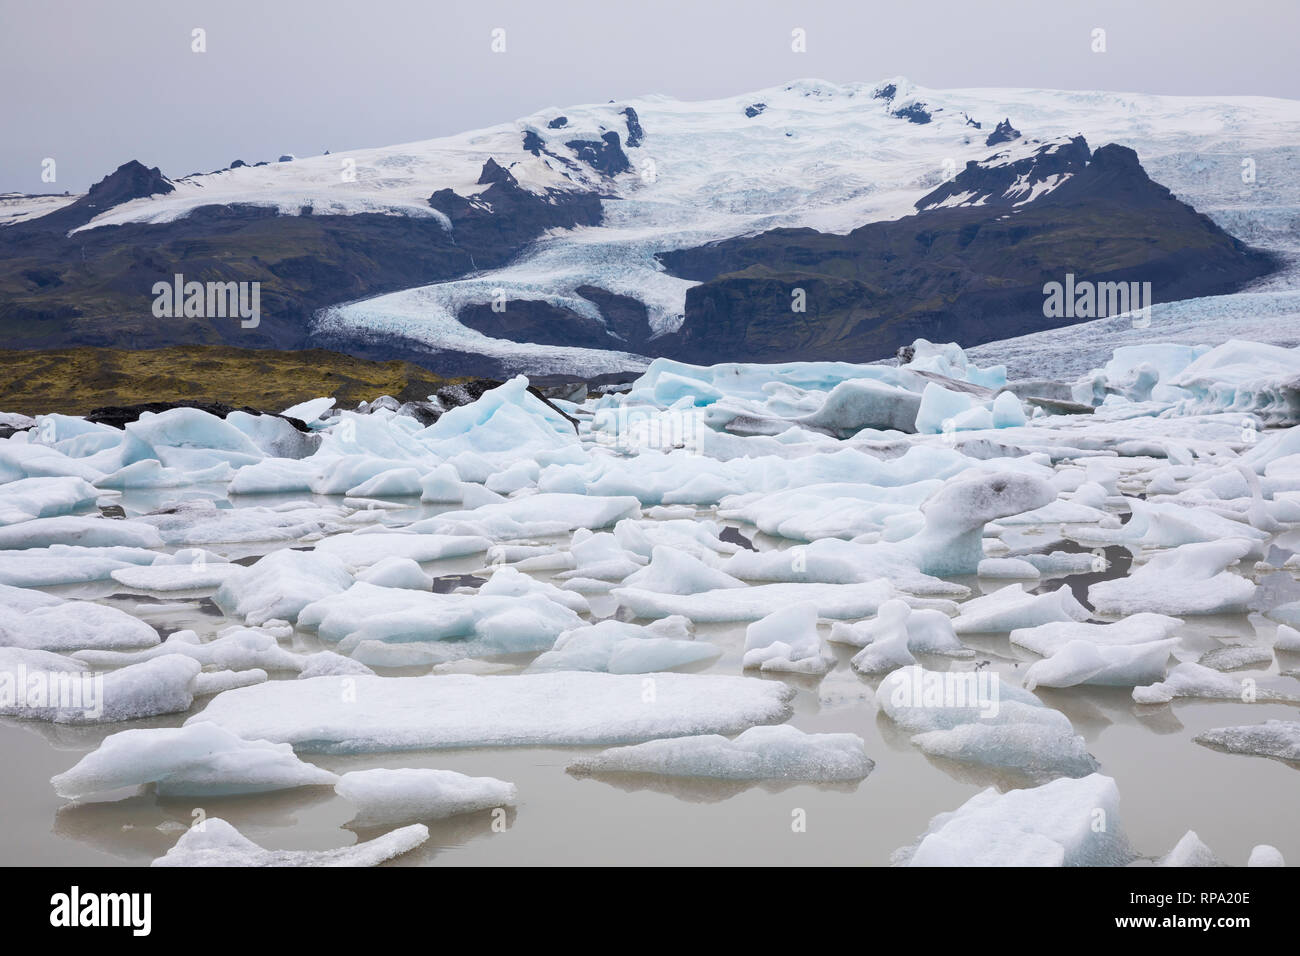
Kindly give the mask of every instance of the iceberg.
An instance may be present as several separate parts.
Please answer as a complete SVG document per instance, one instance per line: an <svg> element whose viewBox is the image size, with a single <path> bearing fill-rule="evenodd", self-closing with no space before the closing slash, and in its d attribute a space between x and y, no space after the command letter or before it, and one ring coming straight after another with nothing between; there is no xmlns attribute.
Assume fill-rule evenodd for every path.
<svg viewBox="0 0 1300 956"><path fill-rule="evenodd" d="M457 747L618 744L668 736L737 733L756 724L780 722L788 717L793 690L780 683L736 677L669 674L646 676L564 672L515 676L478 676L455 674L420 677L353 677L269 682L222 693L186 723L213 721L242 737L290 743L299 752L352 753Z"/></svg>
<svg viewBox="0 0 1300 956"><path fill-rule="evenodd" d="M895 864L916 866L1123 866L1135 857L1120 827L1118 790L1113 779L1096 773L1079 779L1059 779L1032 789L1012 790L1002 795L991 787L973 797L955 811L937 815L915 845L895 852Z"/></svg>
<svg viewBox="0 0 1300 956"><path fill-rule="evenodd" d="M701 777L737 781L775 780L809 782L834 782L859 781L869 775L875 764L865 753L865 744L858 735L847 733L807 733L785 724L750 728L731 740L719 735L700 735L653 741L610 749L571 762L567 770L572 774L633 773L685 777Z"/></svg>
<svg viewBox="0 0 1300 956"><path fill-rule="evenodd" d="M372 840L333 850L268 850L250 841L224 819L209 817L188 829L165 855L153 861L154 867L300 867L304 866L351 867L375 866L411 851L425 842L429 835L427 826L415 824L391 831Z"/></svg>
<svg viewBox="0 0 1300 956"><path fill-rule="evenodd" d="M460 814L515 805L518 795L516 785L490 777L472 777L448 770L403 768L399 769L375 769L349 772L336 779L335 792L358 809L349 825L357 828L393 825L444 818Z"/></svg>
<svg viewBox="0 0 1300 956"><path fill-rule="evenodd" d="M299 760L289 745L242 739L217 725L200 723L177 728L134 729L112 734L74 766L50 780L59 796L77 798L152 783L161 797L216 797L336 783L337 775Z"/></svg>

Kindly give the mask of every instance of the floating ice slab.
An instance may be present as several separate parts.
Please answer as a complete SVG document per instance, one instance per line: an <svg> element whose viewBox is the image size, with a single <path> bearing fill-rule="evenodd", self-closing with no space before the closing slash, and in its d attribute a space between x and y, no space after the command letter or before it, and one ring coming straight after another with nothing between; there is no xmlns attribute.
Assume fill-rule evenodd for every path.
<svg viewBox="0 0 1300 956"><path fill-rule="evenodd" d="M1268 845L1258 845L1252 849L1247 865L1251 867L1282 867L1286 865L1282 854L1276 847Z"/></svg>
<svg viewBox="0 0 1300 956"><path fill-rule="evenodd" d="M1133 686L1153 683L1164 679L1169 656L1180 641L1173 639L1137 644L1100 645L1084 640L1070 641L1055 650L1050 657L1033 664L1025 673L1024 686L1028 691L1040 686L1057 688L1086 684L1106 686Z"/></svg>
<svg viewBox="0 0 1300 956"><path fill-rule="evenodd" d="M1154 865L1162 867L1219 867L1225 865L1199 837L1195 831L1188 830L1170 852L1158 860Z"/></svg>
<svg viewBox="0 0 1300 956"><path fill-rule="evenodd" d="M150 548L159 547L164 543L156 528L144 522L125 520L116 520L95 516L64 515L55 517L39 518L0 528L0 550L16 550L47 547L51 545L74 545L84 547L109 547Z"/></svg>
<svg viewBox="0 0 1300 956"><path fill-rule="evenodd" d="M447 650L456 656L474 656L491 653L517 653L550 649L561 632L582 626L582 619L570 608L538 591L522 595L442 594L356 583L351 588L308 605L299 616L300 626L316 629L323 640L339 643L339 651L349 653L364 642L379 641L392 643L450 641Z"/></svg>
<svg viewBox="0 0 1300 956"><path fill-rule="evenodd" d="M1228 539L1220 541L1186 544L1167 552L1157 554L1127 577L1103 581L1090 586L1088 596L1098 613L1119 615L1150 612L1174 615L1193 615L1242 612L1256 592L1254 583L1225 569L1250 553L1255 545L1246 539Z"/></svg>
<svg viewBox="0 0 1300 956"><path fill-rule="evenodd" d="M15 524L37 518L65 515L92 506L101 494L93 485L79 477L61 476L57 477L27 477L0 484L0 526Z"/></svg>
<svg viewBox="0 0 1300 956"><path fill-rule="evenodd" d="M823 538L810 543L782 550L738 552L720 565L722 571L746 581L813 582L836 584L865 583L886 577L899 589L912 594L929 596L964 597L970 592L967 588L920 572L913 561L893 547L861 544L834 538Z"/></svg>
<svg viewBox="0 0 1300 956"><path fill-rule="evenodd" d="M117 667L173 655L188 657L206 666L222 670L240 670L255 669L297 672L304 666L304 656L280 648L275 636L267 631L233 626L210 641L202 642L193 630L176 631L161 643L140 651L85 650L76 652L75 658L96 667Z"/></svg>
<svg viewBox="0 0 1300 956"><path fill-rule="evenodd" d="M970 478L952 479L921 506L926 519L924 529L898 546L914 560L919 570L927 574L940 575L975 574L984 557L982 536L985 523L1041 507L1056 499L1056 490L1043 477L1007 471Z"/></svg>
<svg viewBox="0 0 1300 956"><path fill-rule="evenodd" d="M1300 653L1300 632L1294 628L1286 625L1278 625L1274 645L1274 650L1288 653Z"/></svg>
<svg viewBox="0 0 1300 956"><path fill-rule="evenodd" d="M822 655L817 625L818 612L816 604L798 603L775 611L747 626L742 664L745 669L755 668L765 671L824 675L834 664L833 658Z"/></svg>
<svg viewBox="0 0 1300 956"><path fill-rule="evenodd" d="M1300 721L1269 720L1262 724L1217 728L1205 732L1193 738L1199 743L1233 753L1269 757L1287 762L1300 763Z"/></svg>
<svg viewBox="0 0 1300 956"><path fill-rule="evenodd" d="M894 588L887 580L879 580L863 584L778 583L739 588L726 588L685 595L664 594L636 588L616 588L610 593L638 617L653 618L680 615L697 622L753 621L796 603L808 602L816 605L818 617L834 619L861 618L875 614L883 602L894 596Z"/></svg>
<svg viewBox="0 0 1300 956"><path fill-rule="evenodd" d="M821 782L856 781L867 777L875 763L866 756L864 740L852 733L809 734L788 725L751 727L732 740L716 734L659 740L611 749L573 761L567 769L573 774L638 773L686 777L703 777L727 780L779 780Z"/></svg>
<svg viewBox="0 0 1300 956"><path fill-rule="evenodd" d="M1079 779L1059 779L1032 789L1013 790L1001 795L992 787L974 796L954 812L938 814L916 844L895 853L894 863L912 866L1110 866L1126 865L1135 856L1121 830L1119 814L1119 793L1113 779L1096 773Z"/></svg>
<svg viewBox="0 0 1300 956"><path fill-rule="evenodd" d="M484 552L491 544L491 540L480 536L401 532L376 530L331 536L318 542L315 549L318 553L331 555L339 559L345 567L352 569L367 568L389 557L403 557L420 563Z"/></svg>
<svg viewBox="0 0 1300 956"><path fill-rule="evenodd" d="M1049 657L1067 644L1078 641L1107 646L1144 644L1165 639L1174 633L1183 623L1176 618L1154 613L1138 613L1109 624L1069 621L1052 622L1032 627L1015 629L1010 632L1010 642L1026 648L1044 657Z"/></svg>
<svg viewBox="0 0 1300 956"><path fill-rule="evenodd" d="M556 641L553 649L538 656L527 668L530 673L557 671L588 671L620 674L647 673L670 670L719 656L721 650L709 642L691 640L686 619L671 617L642 626L610 620L564 632Z"/></svg>
<svg viewBox="0 0 1300 956"><path fill-rule="evenodd" d="M624 586L662 593L684 595L719 589L745 587L744 583L726 572L710 567L694 556L666 546L655 546L652 551L651 563L627 576L623 582Z"/></svg>
<svg viewBox="0 0 1300 956"><path fill-rule="evenodd" d="M952 624L956 634L1007 632L1058 622L1081 622L1089 616L1089 612L1074 597L1069 587L1064 585L1055 591L1041 594L1026 593L1021 584L1013 584L1000 589L994 593L960 604L960 614Z"/></svg>
<svg viewBox="0 0 1300 956"><path fill-rule="evenodd" d="M154 782L159 796L222 796L270 791L304 786L333 784L339 779L335 774L299 760L289 745L240 738L214 723L200 723L177 728L137 729L123 731L107 737L97 749L51 781L58 795L72 799Z"/></svg>
<svg viewBox="0 0 1300 956"><path fill-rule="evenodd" d="M1199 659L1198 663L1216 670L1229 671L1244 668L1254 668L1265 667L1273 661L1273 654L1270 648L1246 645L1215 648L1207 652Z"/></svg>
<svg viewBox="0 0 1300 956"><path fill-rule="evenodd" d="M152 865L160 867L354 867L375 866L418 847L428 839L428 828L418 823L395 830L380 837L348 847L320 851L298 850L268 850L247 839L230 824L220 818L209 817L200 825L191 826L163 857L154 860Z"/></svg>
<svg viewBox="0 0 1300 956"><path fill-rule="evenodd" d="M851 661L853 669L863 673L883 673L915 662L913 652L962 657L974 654L963 646L953 631L951 620L943 612L927 609L912 609L904 601L894 599L883 604L875 620L852 625L839 622L833 625L830 637L832 642L848 644L864 648Z"/></svg>
<svg viewBox="0 0 1300 956"><path fill-rule="evenodd" d="M1225 700L1276 702L1300 701L1300 697L1259 687L1253 678L1231 676L1193 662L1183 662L1171 669L1165 680L1146 686L1134 687L1132 695L1135 702L1146 704L1167 703L1179 697Z"/></svg>
<svg viewBox="0 0 1300 956"><path fill-rule="evenodd" d="M215 589L245 571L243 567L201 549L183 549L172 555L159 555L151 565L138 565L111 571L112 579L127 587L145 591L162 592Z"/></svg>
<svg viewBox="0 0 1300 956"><path fill-rule="evenodd" d="M434 518L425 519L410 526L411 531L483 536L497 540L522 539L568 533L579 528L599 529L610 526L625 518L640 516L640 501L630 496L603 497L595 495L555 493L543 493L485 505L469 510L447 512Z"/></svg>
<svg viewBox="0 0 1300 956"><path fill-rule="evenodd" d="M478 746L577 745L614 744L671 736L738 732L756 724L779 722L789 716L792 690L779 682L722 676L659 674L649 677L565 672L514 676L448 675L392 678L362 677L270 682L221 694L190 721L214 721L242 737L288 742L301 751L345 753ZM343 680L353 699L345 699Z"/></svg>
<svg viewBox="0 0 1300 956"><path fill-rule="evenodd" d="M226 582L213 596L213 602L227 614L242 618L249 624L255 626L272 619L295 620L302 609L313 602L344 592L354 582L340 560L330 554L282 549L260 559Z"/></svg>
<svg viewBox="0 0 1300 956"><path fill-rule="evenodd" d="M1010 769L1035 780L1060 776L1082 777L1096 769L1096 763L1064 714L1047 707L1031 694L1007 683L995 674L979 671L930 672L916 665L902 667L888 674L877 689L876 699L881 711L902 729L915 735L912 742L930 755L978 765Z"/></svg>
<svg viewBox="0 0 1300 956"><path fill-rule="evenodd" d="M115 649L144 647L158 643L159 635L151 626L116 608L85 601L67 600L35 591L0 584L0 646L52 651L67 651L85 648Z"/></svg>
<svg viewBox="0 0 1300 956"><path fill-rule="evenodd" d="M44 548L32 548L16 551L0 551L0 584L30 588L85 583L107 579L113 571L151 563L157 557L156 552L144 549L121 547L86 547L66 545L54 545Z"/></svg>
<svg viewBox="0 0 1300 956"><path fill-rule="evenodd" d="M339 777L334 790L358 809L350 824L356 827L384 826L439 819L460 814L515 805L518 796L516 785L490 777L472 777L448 770L404 768L400 769L377 769L349 772Z"/></svg>
<svg viewBox="0 0 1300 956"><path fill-rule="evenodd" d="M422 570L417 562L408 557L391 556L382 559L357 575L356 580L382 587L405 588L422 591L431 590L433 585L433 578Z"/></svg>
<svg viewBox="0 0 1300 956"><path fill-rule="evenodd" d="M92 673L82 662L50 652L0 647L0 714L22 718L72 724L106 723L185 711L193 704L193 681L201 668L197 661L174 655L133 665L105 674Z"/></svg>

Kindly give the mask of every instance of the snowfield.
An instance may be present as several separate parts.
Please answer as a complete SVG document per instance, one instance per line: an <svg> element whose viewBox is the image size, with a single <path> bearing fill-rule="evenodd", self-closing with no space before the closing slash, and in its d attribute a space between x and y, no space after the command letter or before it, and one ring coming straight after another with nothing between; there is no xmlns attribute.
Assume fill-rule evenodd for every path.
<svg viewBox="0 0 1300 956"><path fill-rule="evenodd" d="M969 163L1004 152L1008 163L1054 140L1082 135L1094 149L1113 142L1133 148L1150 176L1239 239L1278 255L1286 267L1247 294L1157 307L1154 322L1170 340L1217 344L1235 336L1293 346L1295 274L1300 251L1300 111L1295 101L1257 97L1187 97L1023 89L927 89L900 77L876 83L836 84L811 78L718 100L691 102L656 96L542 110L509 123L439 139L311 157L179 178L174 193L129 201L100 215L82 230L124 223L174 221L207 204L245 204L277 209L281 215L374 213L444 219L427 201L440 188L472 199L488 188L477 180L491 157L528 191L593 191L604 197L602 225L552 232L504 267L320 310L315 319L316 332L384 332L445 349L491 355L535 373L591 375L646 367L644 356L557 345L523 345L485 335L456 321L459 310L496 299L545 301L601 323L600 310L576 290L587 285L643 301L654 334L670 333L682 324L688 281L666 275L654 254L781 227L808 227L835 233L912 214L917 201ZM1009 360L1017 377L1036 367L1049 375L1074 374L1102 361L1114 346L1142 339L1122 334L1126 320L1074 327L1065 341L1050 333L973 354L992 365ZM618 135L630 168L604 178L568 143L599 143L608 134ZM23 218L57 200L14 198L9 216ZM987 146L988 136L1006 118L1023 137ZM1057 178L1024 187L1024 202L1062 184ZM634 138L628 110L634 111L640 135ZM958 196L948 204L982 201ZM1246 161L1253 180L1242 179Z"/></svg>
<svg viewBox="0 0 1300 956"><path fill-rule="evenodd" d="M566 785L573 801L636 801L641 790L694 809L710 802L764 800L842 808L889 847L857 863L1107 865L1215 857L1189 829L1191 800L1133 766L1132 750L1277 790L1294 768L1300 661L1300 349L1236 340L1218 344L1131 343L1057 383L1014 381L953 345L917 341L907 365L808 363L698 367L657 359L628 389L543 402L518 377L425 425L380 403L352 412L326 399L300 405L309 435L280 418L179 409L145 415L122 430L52 414L0 442L0 712L10 725L66 735L54 792L108 814L156 797L197 797L222 818L167 843L116 836L113 853L166 865L362 865L413 852L436 829L439 846L548 819L546 787ZM273 792L279 808L336 800L365 838L316 850L263 848L266 828L231 798ZM1255 811L1254 837L1215 849L1232 863L1300 851L1292 817L1264 806ZM905 818L868 809L893 777L913 795ZM1140 823L1152 798L1176 832Z"/></svg>

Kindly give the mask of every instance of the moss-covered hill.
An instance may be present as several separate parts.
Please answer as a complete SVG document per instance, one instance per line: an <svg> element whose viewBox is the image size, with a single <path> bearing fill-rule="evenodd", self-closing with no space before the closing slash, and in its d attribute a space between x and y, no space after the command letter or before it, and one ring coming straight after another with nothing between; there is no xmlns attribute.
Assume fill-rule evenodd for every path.
<svg viewBox="0 0 1300 956"><path fill-rule="evenodd" d="M77 415L102 406L191 399L251 407L274 412L309 398L332 395L345 407L386 394L403 401L424 399L439 387L462 379L445 378L405 361L374 362L326 350L277 351L216 346L182 346L147 350L130 350L86 347L39 351L0 350L0 410L28 414L59 412Z"/></svg>

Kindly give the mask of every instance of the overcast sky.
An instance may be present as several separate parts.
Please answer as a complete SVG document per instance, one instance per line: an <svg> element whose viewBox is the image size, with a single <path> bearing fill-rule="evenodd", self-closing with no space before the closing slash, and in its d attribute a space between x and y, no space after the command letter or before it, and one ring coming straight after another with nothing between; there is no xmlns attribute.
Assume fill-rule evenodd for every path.
<svg viewBox="0 0 1300 956"><path fill-rule="evenodd" d="M542 108L660 93L691 99L737 94L806 76L847 83L903 75L926 87L1013 86L1184 94L1252 94L1300 98L1300 4L1293 0L1070 0L919 0L911 3L868 0L168 0L0 0L0 191L81 191L124 162L135 158L174 177L229 164L418 140L507 121ZM790 35L795 26L807 31L807 53L792 53ZM56 158L57 184L41 183L41 161ZM1089 49L1095 26L1107 30L1106 54ZM506 53L491 53L491 31L506 29ZM191 30L206 30L206 53L191 52Z"/></svg>

